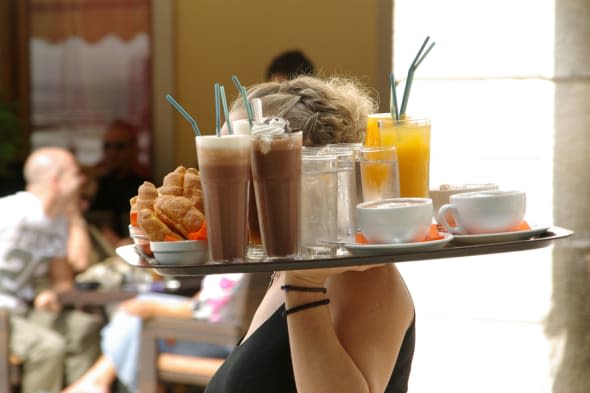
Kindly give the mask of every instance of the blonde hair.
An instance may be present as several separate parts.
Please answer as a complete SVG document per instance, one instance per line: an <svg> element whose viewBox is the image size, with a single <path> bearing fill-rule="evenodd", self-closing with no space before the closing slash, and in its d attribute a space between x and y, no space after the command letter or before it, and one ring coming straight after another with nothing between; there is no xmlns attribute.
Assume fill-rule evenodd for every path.
<svg viewBox="0 0 590 393"><path fill-rule="evenodd" d="M269 117L279 116L288 120L292 130L303 130L303 145L308 146L321 146L331 143L346 143L361 142L365 132L368 114L374 112L376 108L375 102L366 88L361 87L357 82L350 79L339 77L332 77L325 79L307 76L301 76L294 79L280 82L268 82L252 86L248 90L248 99L261 98L264 116ZM232 112L246 113L242 99L236 99L232 106Z"/></svg>

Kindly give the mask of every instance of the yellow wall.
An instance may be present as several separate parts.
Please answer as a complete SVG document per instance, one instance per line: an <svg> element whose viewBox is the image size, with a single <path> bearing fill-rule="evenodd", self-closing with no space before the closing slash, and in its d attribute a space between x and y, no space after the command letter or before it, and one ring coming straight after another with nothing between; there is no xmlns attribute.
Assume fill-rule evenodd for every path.
<svg viewBox="0 0 590 393"><path fill-rule="evenodd" d="M337 74L357 77L369 86L376 87L378 30L374 23L366 22L378 20L377 5L381 0L350 0L345 3L338 0L257 0L253 1L233 0L178 0L175 4L174 16L175 52L175 97L196 119L202 132L207 134L214 133L215 121L215 112L213 88L215 81L224 85L229 99L235 98L237 93L231 81L231 75L235 73L243 84L248 85L262 81L266 67L273 56L286 49L298 48L306 52L323 75ZM175 122L176 164L195 165L196 161L193 131L188 123L177 115Z"/></svg>

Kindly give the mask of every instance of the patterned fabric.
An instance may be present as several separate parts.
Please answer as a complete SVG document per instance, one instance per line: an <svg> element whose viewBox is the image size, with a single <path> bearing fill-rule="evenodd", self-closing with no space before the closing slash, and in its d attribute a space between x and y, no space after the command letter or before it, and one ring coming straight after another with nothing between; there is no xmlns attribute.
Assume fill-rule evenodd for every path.
<svg viewBox="0 0 590 393"><path fill-rule="evenodd" d="M47 272L49 263L52 259L66 256L67 248L68 225L66 217L49 218L45 215L39 199L29 192L20 192L0 199L0 264L0 307L16 310L24 310L29 302L33 300L35 295L34 283L37 278L44 276Z"/></svg>
<svg viewBox="0 0 590 393"><path fill-rule="evenodd" d="M242 273L227 274L208 275L203 279L202 288L195 303L193 316L197 319L207 320L211 322L219 322L223 317L223 308L231 299L233 295L237 290L244 274Z"/></svg>

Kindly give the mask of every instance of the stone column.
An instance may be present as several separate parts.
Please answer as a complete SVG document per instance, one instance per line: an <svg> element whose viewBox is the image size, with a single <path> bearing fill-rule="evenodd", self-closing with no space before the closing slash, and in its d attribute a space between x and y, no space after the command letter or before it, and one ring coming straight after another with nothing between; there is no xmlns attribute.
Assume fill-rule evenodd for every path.
<svg viewBox="0 0 590 393"><path fill-rule="evenodd" d="M552 308L546 326L548 336L555 339L557 351L553 393L581 393L590 391L590 158L590 25L590 0L557 0L555 6L556 11L555 30L555 103L554 194L554 220L557 225L573 229L576 235L566 241L556 242L553 253L553 291Z"/></svg>

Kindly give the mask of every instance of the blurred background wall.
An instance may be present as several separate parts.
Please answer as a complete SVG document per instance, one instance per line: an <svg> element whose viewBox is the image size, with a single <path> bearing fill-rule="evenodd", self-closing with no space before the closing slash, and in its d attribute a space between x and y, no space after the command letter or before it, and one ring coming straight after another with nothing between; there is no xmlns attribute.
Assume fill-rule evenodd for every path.
<svg viewBox="0 0 590 393"><path fill-rule="evenodd" d="M216 81L225 85L226 92L233 98L237 94L230 77L235 73L245 86L263 81L266 67L274 56L287 49L300 49L308 56L322 75L341 74L355 77L387 97L384 104L388 106L387 91L387 74L391 66L392 14L391 2L380 0L351 0L344 4L339 0L306 1L288 0L284 1L262 0L247 2L236 0L177 0L173 5L174 20L173 25L175 52L174 95L197 120L203 133L214 133L215 120L213 86ZM192 128L185 120L175 116L174 134L176 147L176 163L195 164L195 151ZM164 99L156 95L155 99Z"/></svg>

